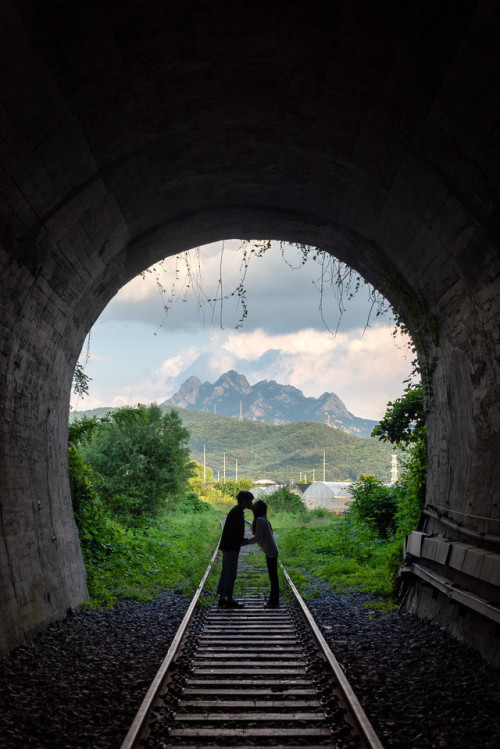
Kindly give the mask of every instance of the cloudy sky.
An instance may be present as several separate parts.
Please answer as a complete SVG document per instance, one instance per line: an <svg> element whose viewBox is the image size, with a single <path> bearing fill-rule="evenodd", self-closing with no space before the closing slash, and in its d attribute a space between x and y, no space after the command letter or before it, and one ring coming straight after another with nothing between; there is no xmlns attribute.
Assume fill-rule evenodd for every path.
<svg viewBox="0 0 500 749"><path fill-rule="evenodd" d="M390 315L376 316L365 285L351 300L346 293L342 300L330 283L331 265L324 268L320 258L310 258L303 265L300 251L293 247L285 247L283 253L276 243L261 258L250 252L255 244L233 240L198 248L177 258L170 258L122 288L94 325L80 357L90 378L90 395L81 400L73 396L72 407L77 410L155 402L160 403L172 395L189 376L195 375L202 381L215 382L220 375L232 368L245 376L251 385L263 379L296 386L307 396L317 397L326 391L336 393L351 412L360 417L378 419L384 414L387 402L401 395L411 368L411 357L406 340L393 336L394 325ZM246 313L237 289L242 282L246 292ZM246 276L242 245L250 256Z"/></svg>

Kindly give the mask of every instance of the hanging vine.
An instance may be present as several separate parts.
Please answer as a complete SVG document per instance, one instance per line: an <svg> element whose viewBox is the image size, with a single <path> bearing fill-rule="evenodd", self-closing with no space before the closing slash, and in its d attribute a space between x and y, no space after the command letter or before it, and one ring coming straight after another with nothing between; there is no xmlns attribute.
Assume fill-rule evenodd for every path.
<svg viewBox="0 0 500 749"><path fill-rule="evenodd" d="M223 328L225 303L232 299L237 301L236 311L238 318L234 329L241 329L249 313L246 282L248 272L253 259L262 258L274 243L269 239L262 240L241 240L239 245L232 253L240 253L239 278L235 286L226 291L224 280L224 263L227 251L225 242L221 241L217 283L212 293L208 293L205 287L202 270L203 251L200 247L175 255L175 264L172 270L170 257L162 260L139 274L144 279L152 275L161 300L164 316L154 332L155 337L166 322L173 307L177 302L186 303L190 295L195 295L198 310L204 324L208 321ZM417 352L418 345L414 341L400 315L391 305L386 298L356 271L327 251L306 244L281 241L277 243L283 260L289 268L296 270L312 260L318 264L318 277L312 282L319 294L318 306L321 319L327 331L336 336L349 302L364 288L368 293L369 307L363 333L369 328L372 319L392 313L395 320L393 334L396 343L397 336L408 338L406 343L413 355L412 371L406 383L420 374ZM88 394L88 379L84 372L90 353L90 337L89 333L85 363L76 365L74 380L74 392L81 397ZM336 325L332 326L327 318L325 303L329 290L335 295L338 314ZM298 264L290 261L287 252L291 248L298 252Z"/></svg>
<svg viewBox="0 0 500 749"><path fill-rule="evenodd" d="M239 269L240 277L235 287L226 292L223 280L223 267L226 251L225 241L221 245L217 286L210 296L205 290L202 278L200 247L175 256L175 264L174 276L168 290L161 277L173 272L164 265L170 259L165 259L141 273L142 278L152 274L161 297L165 316L155 332L161 329L176 299L186 302L190 291L195 295L199 312L203 315L203 322L207 320L206 307L210 310L209 321L223 329L224 303L232 298L236 298L240 309L235 329L242 328L249 311L246 283L247 274L253 258L262 258L272 245L272 240L241 240L240 245L233 252L241 253L241 260ZM319 294L319 312L326 329L333 334L337 333L343 315L347 308L347 303L363 288L367 289L370 301L365 330L369 327L373 316L383 316L391 311L391 306L382 294L374 288L353 269L326 251L300 243L286 243L280 240L279 249L282 257L287 266L296 270L312 260L319 264L319 276L313 283ZM328 288L335 293L339 314L336 325L332 328L326 316L324 304ZM285 254L290 247L299 251L299 264L293 264Z"/></svg>
<svg viewBox="0 0 500 749"><path fill-rule="evenodd" d="M78 396L78 400L82 400L85 396L89 395L89 385L92 380L85 372L85 368L87 365L90 358L90 346L91 334L89 331L87 338L85 356L83 362L77 362L73 375L72 385L74 394Z"/></svg>

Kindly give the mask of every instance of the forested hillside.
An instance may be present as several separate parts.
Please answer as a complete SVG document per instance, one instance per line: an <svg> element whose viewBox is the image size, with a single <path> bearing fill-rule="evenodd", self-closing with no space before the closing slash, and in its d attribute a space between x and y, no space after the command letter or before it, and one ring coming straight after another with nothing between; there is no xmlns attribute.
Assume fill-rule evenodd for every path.
<svg viewBox="0 0 500 749"><path fill-rule="evenodd" d="M362 439L314 422L302 422L278 426L226 417L206 412L201 412L178 408L178 412L184 425L190 432L189 446L192 458L202 464L204 445L206 465L213 469L215 478L223 476L225 455L225 478L235 478L237 460L238 478L248 477L254 479L268 478L280 482L298 481L301 473L311 479L323 480L323 455L326 465L325 477L327 481L355 479L362 473L375 475L383 481L390 481L392 446L377 439ZM71 419L83 416L101 416L111 409L102 408L90 411L71 413Z"/></svg>
<svg viewBox="0 0 500 749"><path fill-rule="evenodd" d="M278 426L229 418L203 412L179 410L183 423L190 431L190 445L192 458L203 463L203 446L205 445L206 462L214 471L214 476L223 471L224 452L226 456L226 477L235 478L235 461L238 460L238 475L256 478L271 478L279 482L298 481L300 473L306 473L311 479L314 470L316 480L323 480L323 456L325 451L326 481L355 479L362 473L373 474L387 482L390 478L392 447L375 439L364 439L346 434L319 423L303 422Z"/></svg>

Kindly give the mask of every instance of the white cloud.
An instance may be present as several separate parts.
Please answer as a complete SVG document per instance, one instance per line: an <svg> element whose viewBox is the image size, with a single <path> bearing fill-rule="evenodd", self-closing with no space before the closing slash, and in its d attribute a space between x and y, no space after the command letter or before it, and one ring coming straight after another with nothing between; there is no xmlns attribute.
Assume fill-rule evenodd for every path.
<svg viewBox="0 0 500 749"><path fill-rule="evenodd" d="M136 278L120 291L93 328L88 373L92 378L89 397L78 403L79 409L162 401L171 396L188 376L194 374L202 380L214 381L227 370L235 369L246 376L251 384L264 379L295 386L309 396L317 397L325 392L335 392L355 415L375 419L383 415L387 402L401 394L411 368L409 350L402 345L397 349L392 338L393 324L379 320L363 334L370 306L363 291L350 305L335 336L327 330L319 312L320 295L313 282L319 268L311 263L297 270L290 270L275 248L260 259L252 259L245 283L248 290L249 314L241 331L233 329L242 310L237 308L237 295L224 303L222 324L232 326L225 329L218 328L220 304L199 305L204 293L211 298L216 294L220 273L220 243L199 249L200 263L193 252L190 261L193 271L190 279L180 271L175 302L165 320L162 304L166 301L181 261L169 259L161 283L168 293L162 298L154 273ZM226 243L222 273L224 293L230 292L241 278L241 255L234 251L237 243ZM338 304L330 288L324 307L330 328L335 328L338 320ZM186 290L191 301L182 302ZM288 259L298 267L292 252Z"/></svg>
<svg viewBox="0 0 500 749"><path fill-rule="evenodd" d="M198 359L200 352L197 347L192 347L164 361L152 374L142 378L133 384L120 388L116 393L112 402L112 406L133 405L140 403L162 402L176 390L175 384L180 374L188 368L192 363Z"/></svg>
<svg viewBox="0 0 500 749"><path fill-rule="evenodd" d="M200 348L193 346L186 350L181 352L176 356L170 358L162 362L155 374L159 381L163 381L164 383L168 383L167 387L169 387L171 383L199 357L200 353Z"/></svg>
<svg viewBox="0 0 500 749"><path fill-rule="evenodd" d="M330 333L314 330L303 330L293 334L272 336L261 331L254 331L250 334L231 335L221 345L225 353L222 359L225 368L235 368L248 376L251 384L260 379L274 379L283 384L290 384L302 390L306 396L318 397L324 392L334 392L344 401L348 409L359 416L376 419L383 415L387 402L400 394L403 389L403 380L409 375L410 367L407 349L401 345L397 348L394 343L391 326L378 325L362 334L362 330L349 334L339 334L333 338ZM275 353L268 367L265 363L265 356L272 349Z"/></svg>
<svg viewBox="0 0 500 749"><path fill-rule="evenodd" d="M234 329L239 322L242 312L241 297L237 294L231 296L244 277L243 256L238 239L225 242L223 252L221 241L165 260L144 276L134 279L120 290L103 314L102 319L108 321L142 321L158 330L162 335L181 330L190 332L200 327L218 325ZM247 331L259 328L274 332L291 332L298 329L311 327L326 330L320 309L329 328L335 330L340 321L340 330L347 330L366 323L370 306L367 289L362 288L356 296L347 303L348 311L341 316L336 287L331 287L327 279L329 272L323 271L325 279L323 294L319 292L318 286L322 271L321 266L311 258L302 265L300 252L291 246L285 251L285 261L275 242L262 258L251 255L243 284L245 289L248 312L243 329ZM226 299L220 304L221 289Z"/></svg>
<svg viewBox="0 0 500 749"><path fill-rule="evenodd" d="M158 290L156 282L152 274L146 274L143 276L138 276L123 287L120 290L114 298L113 303L123 304L141 302L146 299L153 298L158 295Z"/></svg>
<svg viewBox="0 0 500 749"><path fill-rule="evenodd" d="M343 400L347 408L356 415L366 418L378 419L383 415L388 401L401 395L404 381L410 370L408 351L402 344L397 347L394 343L391 326L378 325L364 332L360 329L354 333L332 335L328 332L309 329L290 334L273 335L259 329L250 333L220 330L211 332L203 345L192 346L165 360L151 373L136 378L135 382L112 387L112 396L107 401L100 391L93 392L80 408L93 408L106 405L133 405L138 403L161 402L172 395L189 375L194 373L202 379L213 382L226 371L234 369L245 375L252 385L261 380L272 380L297 387L308 397L318 397L324 392L334 392Z"/></svg>

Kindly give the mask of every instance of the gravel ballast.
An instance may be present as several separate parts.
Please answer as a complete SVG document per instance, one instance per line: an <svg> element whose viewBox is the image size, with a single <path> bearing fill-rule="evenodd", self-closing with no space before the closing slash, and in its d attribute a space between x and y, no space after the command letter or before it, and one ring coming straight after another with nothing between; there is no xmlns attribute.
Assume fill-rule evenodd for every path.
<svg viewBox="0 0 500 749"><path fill-rule="evenodd" d="M148 603L125 602L107 611L78 611L39 634L33 642L22 646L0 660L0 747L69 747L118 749L181 621L189 601L184 596L167 593ZM362 594L339 595L324 591L309 606L385 746L409 749L433 747L497 749L500 745L500 671L489 666L475 651L451 638L441 627L407 614L381 614L366 607L369 597Z"/></svg>
<svg viewBox="0 0 500 749"><path fill-rule="evenodd" d="M382 614L369 609L370 596L362 594L338 595L329 592L310 602L309 606L324 636L345 672L357 696L384 746L404 749L446 747L450 749L466 748L498 749L500 745L500 671L488 665L477 652L454 639L440 626L407 613Z"/></svg>
<svg viewBox="0 0 500 749"><path fill-rule="evenodd" d="M168 593L148 602L124 602L113 608L102 611L78 611L39 634L32 643L21 646L0 660L0 749L13 747L90 748L119 748L151 682L168 650L189 603L185 596Z"/></svg>

